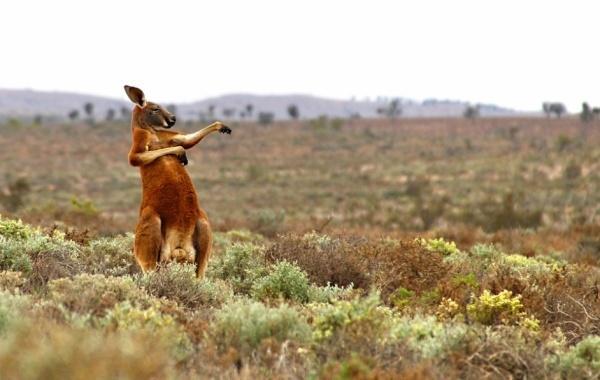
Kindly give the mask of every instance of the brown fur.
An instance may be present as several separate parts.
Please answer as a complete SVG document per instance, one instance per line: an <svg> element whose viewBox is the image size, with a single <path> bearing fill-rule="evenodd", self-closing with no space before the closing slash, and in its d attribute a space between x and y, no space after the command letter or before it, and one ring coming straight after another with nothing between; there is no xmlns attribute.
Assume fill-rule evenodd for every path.
<svg viewBox="0 0 600 380"><path fill-rule="evenodd" d="M165 261L193 262L197 265L197 277L203 277L210 256L212 241L212 234L207 215L200 207L194 186L186 170L180 161L185 157L185 149L191 148L211 132L231 133L230 129L218 122L214 123L198 132L186 135L165 129L175 124L175 117L162 107L154 103L146 102L142 91L133 87L125 86L126 93L135 104L132 114L132 144L129 154L129 161L132 166L139 166L143 188L139 219L136 229L134 253L139 264L144 271L153 270L158 263Z"/></svg>

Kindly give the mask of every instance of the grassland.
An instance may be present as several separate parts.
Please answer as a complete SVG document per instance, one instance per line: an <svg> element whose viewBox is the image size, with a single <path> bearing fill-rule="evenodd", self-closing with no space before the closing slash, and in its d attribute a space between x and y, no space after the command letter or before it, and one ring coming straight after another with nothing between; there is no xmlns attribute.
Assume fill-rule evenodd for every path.
<svg viewBox="0 0 600 380"><path fill-rule="evenodd" d="M324 120L257 125L235 124L233 136L211 136L190 152L188 168L217 233L214 254L204 281L194 280L192 267L169 265L152 274L141 275L130 253L141 188L137 171L126 164L130 130L126 124L0 126L0 167L4 173L0 245L0 378L21 379L109 378L391 378L597 378L600 371L600 243L597 211L600 124L561 119L479 119ZM183 130L195 130L199 125L184 125Z"/></svg>

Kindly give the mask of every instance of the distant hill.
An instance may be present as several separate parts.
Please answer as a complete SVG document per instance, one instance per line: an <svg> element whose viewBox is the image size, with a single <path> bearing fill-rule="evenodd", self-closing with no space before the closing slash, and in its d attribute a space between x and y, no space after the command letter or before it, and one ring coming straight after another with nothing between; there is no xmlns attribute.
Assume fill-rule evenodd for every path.
<svg viewBox="0 0 600 380"><path fill-rule="evenodd" d="M109 108L113 108L118 113L121 107L131 108L127 102L116 99L84 94L71 93L65 92L47 92L31 90L22 90L0 89L0 116L7 117L24 117L29 118L38 115L43 115L47 117L53 117L62 119L67 117L68 113L76 109L83 115L83 107L85 103L90 102L94 105L94 114L100 118L104 118Z"/></svg>
<svg viewBox="0 0 600 380"><path fill-rule="evenodd" d="M225 118L226 109L233 113L235 119L239 118L249 103L253 106L252 118L260 112L274 113L276 119L288 119L287 107L291 104L297 105L301 118L313 118L322 115L333 117L375 117L379 116L377 110L385 106L386 102L382 100L376 101L340 100L304 95L272 95L230 94L190 103L174 104L177 108L177 115L184 119L199 119L201 115L208 117L209 106L214 106L214 118ZM31 90L14 90L0 89L0 118L16 117L21 118L32 118L38 115L56 119L65 119L71 111L77 109L82 116L84 104L89 102L94 105L94 114L97 119L104 119L109 109L114 109L118 117L122 108L130 108L131 104L125 100L82 94L63 92L46 92ZM428 100L421 102L405 99L401 99L402 117L460 117L468 103L454 100ZM481 105L480 112L482 116L513 116L521 113L517 111L493 105Z"/></svg>

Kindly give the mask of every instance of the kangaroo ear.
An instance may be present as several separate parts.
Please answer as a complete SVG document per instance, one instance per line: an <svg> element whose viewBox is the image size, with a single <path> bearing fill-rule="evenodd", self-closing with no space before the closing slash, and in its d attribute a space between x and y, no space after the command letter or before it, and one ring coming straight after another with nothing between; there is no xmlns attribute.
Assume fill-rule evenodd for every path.
<svg viewBox="0 0 600 380"><path fill-rule="evenodd" d="M124 88L126 93L131 101L137 105L138 107L142 108L146 105L146 101L145 96L142 90L138 88L131 86L125 85Z"/></svg>

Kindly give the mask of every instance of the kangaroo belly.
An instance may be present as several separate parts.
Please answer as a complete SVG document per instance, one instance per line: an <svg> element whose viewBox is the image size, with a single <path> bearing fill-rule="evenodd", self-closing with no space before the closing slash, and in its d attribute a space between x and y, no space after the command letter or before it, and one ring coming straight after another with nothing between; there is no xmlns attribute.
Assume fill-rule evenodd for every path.
<svg viewBox="0 0 600 380"><path fill-rule="evenodd" d="M173 261L194 263L196 254L193 242L193 237L195 226L200 214L199 204L194 186L186 170L174 156L164 156L141 168L143 190L141 208L150 207L157 212L161 220L162 244L160 254L160 262L166 262Z"/></svg>
<svg viewBox="0 0 600 380"><path fill-rule="evenodd" d="M141 172L143 188L142 201L142 209L145 207L152 207L160 215L162 222L168 225L178 224L182 224L186 225L195 223L199 215L199 204L194 186L186 170L174 156L166 156L158 159L154 162L141 168Z"/></svg>

